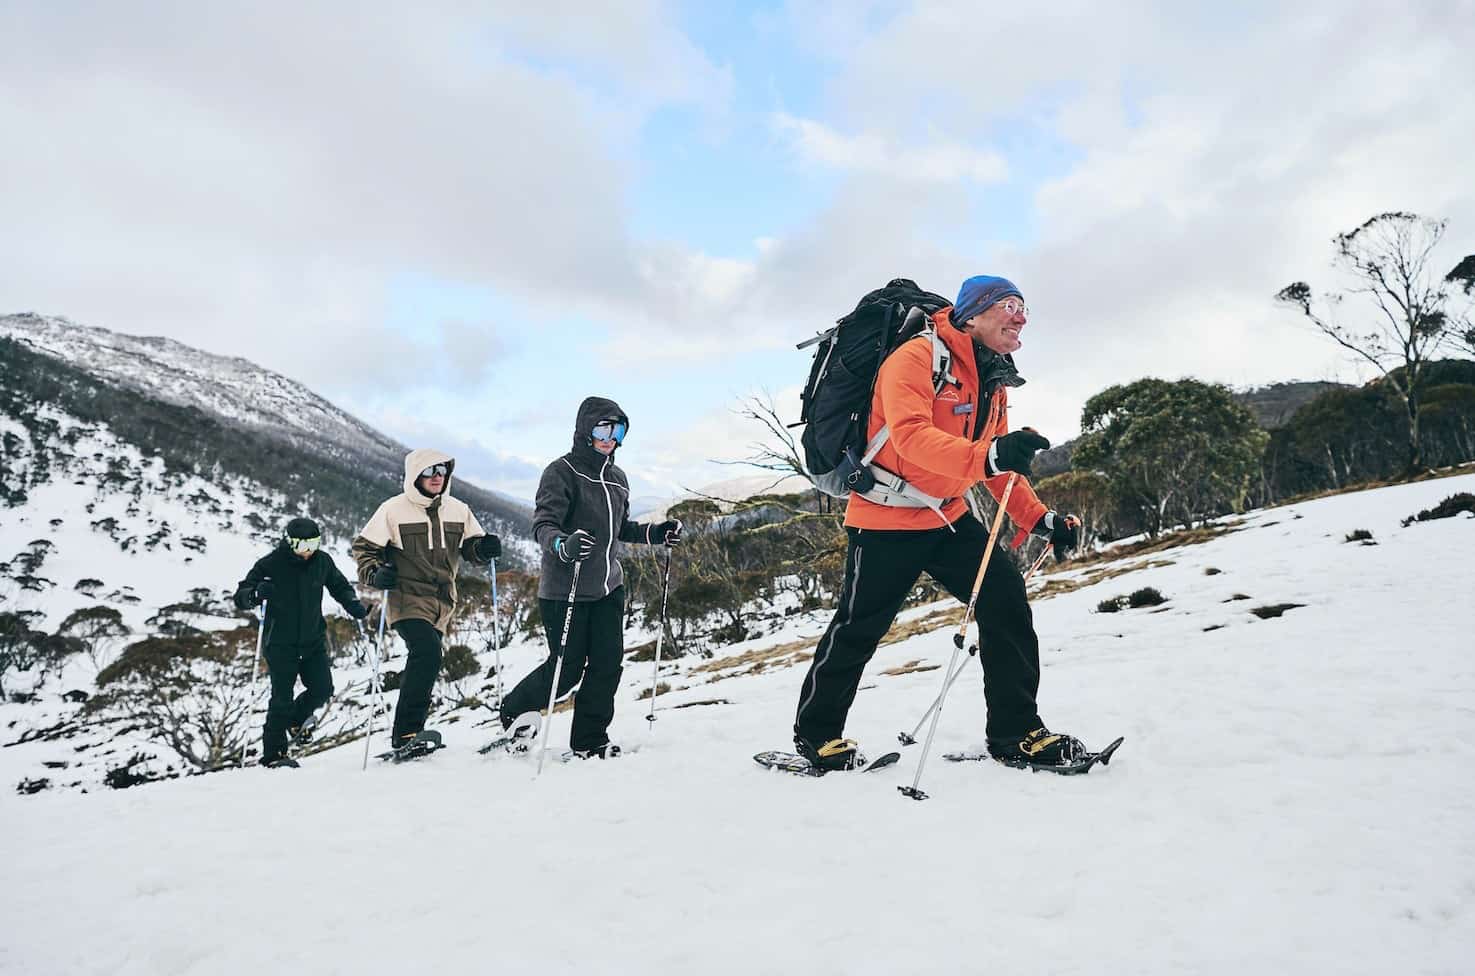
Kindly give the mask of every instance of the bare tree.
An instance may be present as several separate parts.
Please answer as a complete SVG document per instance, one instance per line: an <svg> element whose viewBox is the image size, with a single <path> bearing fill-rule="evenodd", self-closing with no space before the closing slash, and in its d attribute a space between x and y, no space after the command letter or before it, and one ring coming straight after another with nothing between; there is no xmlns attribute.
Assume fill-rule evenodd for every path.
<svg viewBox="0 0 1475 976"><path fill-rule="evenodd" d="M1442 279L1430 272L1432 253L1443 237L1447 222L1403 212L1389 212L1374 216L1358 227L1334 238L1334 265L1350 273L1355 282L1347 291L1326 293L1323 311L1316 310L1311 287L1305 281L1296 281L1278 292L1275 299L1297 309L1334 342L1376 367L1405 408L1408 425L1408 472L1423 469L1419 430L1423 372L1435 353L1447 339L1466 336L1472 331L1468 307L1460 313L1451 313L1451 286L1462 286L1468 294L1475 276L1475 256L1467 257ZM1363 306L1375 310L1369 325L1355 327L1338 321L1336 313L1350 297L1360 299Z"/></svg>
<svg viewBox="0 0 1475 976"><path fill-rule="evenodd" d="M255 628L243 627L233 631L182 637L149 637L131 645L98 675L99 692L83 709L90 716L122 722L168 748L192 768L206 772L239 761L252 735L252 707L263 692L250 680L255 654Z"/></svg>

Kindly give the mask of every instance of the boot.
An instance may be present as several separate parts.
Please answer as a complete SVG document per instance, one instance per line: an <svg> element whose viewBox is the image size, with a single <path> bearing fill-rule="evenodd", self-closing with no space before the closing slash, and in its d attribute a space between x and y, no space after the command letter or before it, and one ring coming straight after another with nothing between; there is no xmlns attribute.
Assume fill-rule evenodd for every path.
<svg viewBox="0 0 1475 976"><path fill-rule="evenodd" d="M857 744L854 740L839 738L828 740L817 747L801 737L796 736L795 741L798 752L816 768L830 771L858 769L864 762L860 755Z"/></svg>
<svg viewBox="0 0 1475 976"><path fill-rule="evenodd" d="M988 738L988 752L996 760L1007 765L1018 767L1034 765L1067 765L1086 757L1090 753L1081 741L1069 735L1053 733L1043 726L1026 733L1022 736L992 737Z"/></svg>
<svg viewBox="0 0 1475 976"><path fill-rule="evenodd" d="M300 768L300 764L297 761L286 755L280 755L275 757L265 758L260 763L263 767L270 768Z"/></svg>
<svg viewBox="0 0 1475 976"><path fill-rule="evenodd" d="M578 749L572 750L575 757L582 759L601 759L618 758L622 753L620 746L613 743L607 742L602 746L591 749Z"/></svg>
<svg viewBox="0 0 1475 976"><path fill-rule="evenodd" d="M299 725L288 727L287 734L290 745L296 749L307 745L312 741L317 724L317 719L315 715L311 715Z"/></svg>

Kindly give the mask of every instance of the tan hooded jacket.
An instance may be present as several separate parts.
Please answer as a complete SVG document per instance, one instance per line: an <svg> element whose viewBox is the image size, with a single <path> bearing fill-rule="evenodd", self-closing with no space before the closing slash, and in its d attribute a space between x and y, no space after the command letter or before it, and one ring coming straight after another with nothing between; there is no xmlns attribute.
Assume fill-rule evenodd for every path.
<svg viewBox="0 0 1475 976"><path fill-rule="evenodd" d="M431 623L442 634L446 633L457 603L456 577L462 558L475 560L473 541L486 534L467 505L450 495L454 458L432 449L418 449L405 456L404 492L382 503L351 544L360 582L368 585L376 567L387 562L397 567L399 584L388 592L388 624L405 619L420 619ZM422 494L414 484L421 471L439 462L448 466L444 491L433 499Z"/></svg>

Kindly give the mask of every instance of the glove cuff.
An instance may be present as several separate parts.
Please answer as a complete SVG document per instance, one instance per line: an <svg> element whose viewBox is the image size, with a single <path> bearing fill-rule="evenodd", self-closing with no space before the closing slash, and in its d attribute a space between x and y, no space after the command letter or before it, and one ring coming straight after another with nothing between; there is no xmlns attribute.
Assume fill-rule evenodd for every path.
<svg viewBox="0 0 1475 976"><path fill-rule="evenodd" d="M1057 514L1052 510L1046 512L1036 524L1032 531L1035 535L1048 538L1053 534L1057 521Z"/></svg>

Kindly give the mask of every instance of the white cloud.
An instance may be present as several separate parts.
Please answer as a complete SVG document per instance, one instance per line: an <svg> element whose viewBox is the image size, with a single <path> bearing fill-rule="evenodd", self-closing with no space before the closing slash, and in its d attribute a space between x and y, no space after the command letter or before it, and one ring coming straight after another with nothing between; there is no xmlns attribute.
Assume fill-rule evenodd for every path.
<svg viewBox="0 0 1475 976"><path fill-rule="evenodd" d="M1001 182L1008 177L1008 164L998 152L973 149L956 143L942 142L913 144L908 140L875 130L848 136L821 122L780 112L773 115L773 125L780 134L790 139L803 161L836 169L884 176L895 180L946 184L969 183L987 184Z"/></svg>

